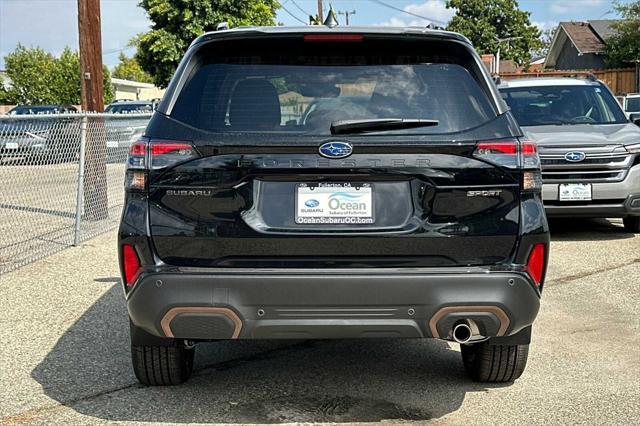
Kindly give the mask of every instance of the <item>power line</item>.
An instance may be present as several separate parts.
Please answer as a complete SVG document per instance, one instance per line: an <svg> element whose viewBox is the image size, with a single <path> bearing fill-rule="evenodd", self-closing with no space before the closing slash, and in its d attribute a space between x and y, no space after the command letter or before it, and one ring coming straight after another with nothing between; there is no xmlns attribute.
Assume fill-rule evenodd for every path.
<svg viewBox="0 0 640 426"><path fill-rule="evenodd" d="M288 0L286 1L280 5L281 8L292 17L303 24L303 25L307 25L307 22L306 22L302 20L294 14L287 9L284 5L288 2Z"/></svg>
<svg viewBox="0 0 640 426"><path fill-rule="evenodd" d="M371 1L378 4L397 11L428 21L444 26L446 25L446 22L427 17L402 9L384 2L380 0L369 0Z"/></svg>
<svg viewBox="0 0 640 426"><path fill-rule="evenodd" d="M306 16L313 16L313 15L308 13L308 12L301 8L295 0L291 0L292 4Z"/></svg>

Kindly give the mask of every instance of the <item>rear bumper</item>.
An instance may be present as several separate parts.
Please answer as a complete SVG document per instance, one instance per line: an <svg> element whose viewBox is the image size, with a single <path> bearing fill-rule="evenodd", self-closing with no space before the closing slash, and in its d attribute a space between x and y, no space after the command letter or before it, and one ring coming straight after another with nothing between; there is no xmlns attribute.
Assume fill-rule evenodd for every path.
<svg viewBox="0 0 640 426"><path fill-rule="evenodd" d="M463 318L472 319L478 324L481 334L487 337L512 335L532 324L539 310L539 293L524 273L463 270L448 271L424 273L367 270L344 272L313 270L285 272L243 272L188 271L143 274L128 296L128 308L133 324L154 336L199 340L220 339L404 337L429 337L448 338L454 323Z"/></svg>

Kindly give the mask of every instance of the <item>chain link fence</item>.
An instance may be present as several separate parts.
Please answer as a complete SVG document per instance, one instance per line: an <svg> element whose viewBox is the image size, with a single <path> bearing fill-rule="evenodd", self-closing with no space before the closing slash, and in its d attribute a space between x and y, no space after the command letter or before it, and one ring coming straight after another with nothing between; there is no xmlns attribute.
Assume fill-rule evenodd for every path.
<svg viewBox="0 0 640 426"><path fill-rule="evenodd" d="M141 136L151 115L145 114L50 114L45 115L0 116L0 275L65 248L79 243L114 228L118 223L124 199L123 185L125 165L130 144Z"/></svg>

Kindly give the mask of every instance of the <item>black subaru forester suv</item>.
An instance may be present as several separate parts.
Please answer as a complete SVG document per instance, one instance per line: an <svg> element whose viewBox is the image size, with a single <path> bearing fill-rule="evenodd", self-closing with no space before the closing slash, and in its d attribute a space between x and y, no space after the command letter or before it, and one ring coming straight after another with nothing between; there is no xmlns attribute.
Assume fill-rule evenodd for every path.
<svg viewBox="0 0 640 426"><path fill-rule="evenodd" d="M126 175L126 199L119 232L119 257L130 318L133 367L143 384L164 385L183 383L191 373L196 342L230 339L437 338L460 343L464 367L474 380L493 382L514 381L525 369L533 321L537 314L548 259L549 233L541 197L540 165L535 144L526 141L469 41L459 34L420 28L300 27L241 28L207 33L192 42L143 138L131 146Z"/></svg>

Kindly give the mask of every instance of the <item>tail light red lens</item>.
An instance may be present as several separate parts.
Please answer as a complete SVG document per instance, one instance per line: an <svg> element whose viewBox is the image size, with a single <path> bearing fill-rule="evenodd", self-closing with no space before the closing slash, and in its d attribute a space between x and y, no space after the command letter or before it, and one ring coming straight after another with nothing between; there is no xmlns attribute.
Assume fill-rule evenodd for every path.
<svg viewBox="0 0 640 426"><path fill-rule="evenodd" d="M147 139L140 139L132 144L129 149L128 166L129 169L145 169L147 165L146 155L148 142Z"/></svg>
<svg viewBox="0 0 640 426"><path fill-rule="evenodd" d="M123 247L123 263L125 279L126 286L131 286L134 282L140 272L141 268L140 262L137 254L134 247L126 243Z"/></svg>
<svg viewBox="0 0 640 426"><path fill-rule="evenodd" d="M146 190L148 174L148 169L158 170L198 157L198 153L190 143L183 141L176 141L143 138L130 145L127 172L125 182L126 189L130 191L142 191Z"/></svg>
<svg viewBox="0 0 640 426"><path fill-rule="evenodd" d="M537 145L533 142L528 140L521 140L522 158L522 165L524 169L539 169L541 165L537 149Z"/></svg>
<svg viewBox="0 0 640 426"><path fill-rule="evenodd" d="M181 141L159 140L151 140L149 144L151 169L162 169L187 160L197 157L197 153L191 144Z"/></svg>
<svg viewBox="0 0 640 426"><path fill-rule="evenodd" d="M545 254L546 248L544 244L536 244L532 249L529 255L526 268L527 272L535 283L538 287L541 283L545 265Z"/></svg>
<svg viewBox="0 0 640 426"><path fill-rule="evenodd" d="M515 155L517 152L517 141L513 140L514 141L510 141L500 142L479 142L476 147L476 154L486 156L486 155L499 154Z"/></svg>
<svg viewBox="0 0 640 426"><path fill-rule="evenodd" d="M153 142L151 145L151 151L152 155L162 155L171 153L175 153L177 151L182 151L186 150L188 151L192 150L192 146L188 144L184 143L171 142L161 143Z"/></svg>
<svg viewBox="0 0 640 426"><path fill-rule="evenodd" d="M532 155L537 154L537 148L536 144L530 141L525 140L521 142L522 146L522 150L524 155Z"/></svg>
<svg viewBox="0 0 640 426"><path fill-rule="evenodd" d="M477 143L474 153L474 157L481 159L488 162L502 167L511 168L518 168L518 161L519 141L516 139L504 139L506 140L485 141L481 141Z"/></svg>
<svg viewBox="0 0 640 426"><path fill-rule="evenodd" d="M539 169L540 163L537 151L537 147L535 143L527 140L508 139L503 140L481 141L476 144L476 148L474 152L474 157L481 159L496 165L508 168L517 168L520 166L525 169Z"/></svg>

